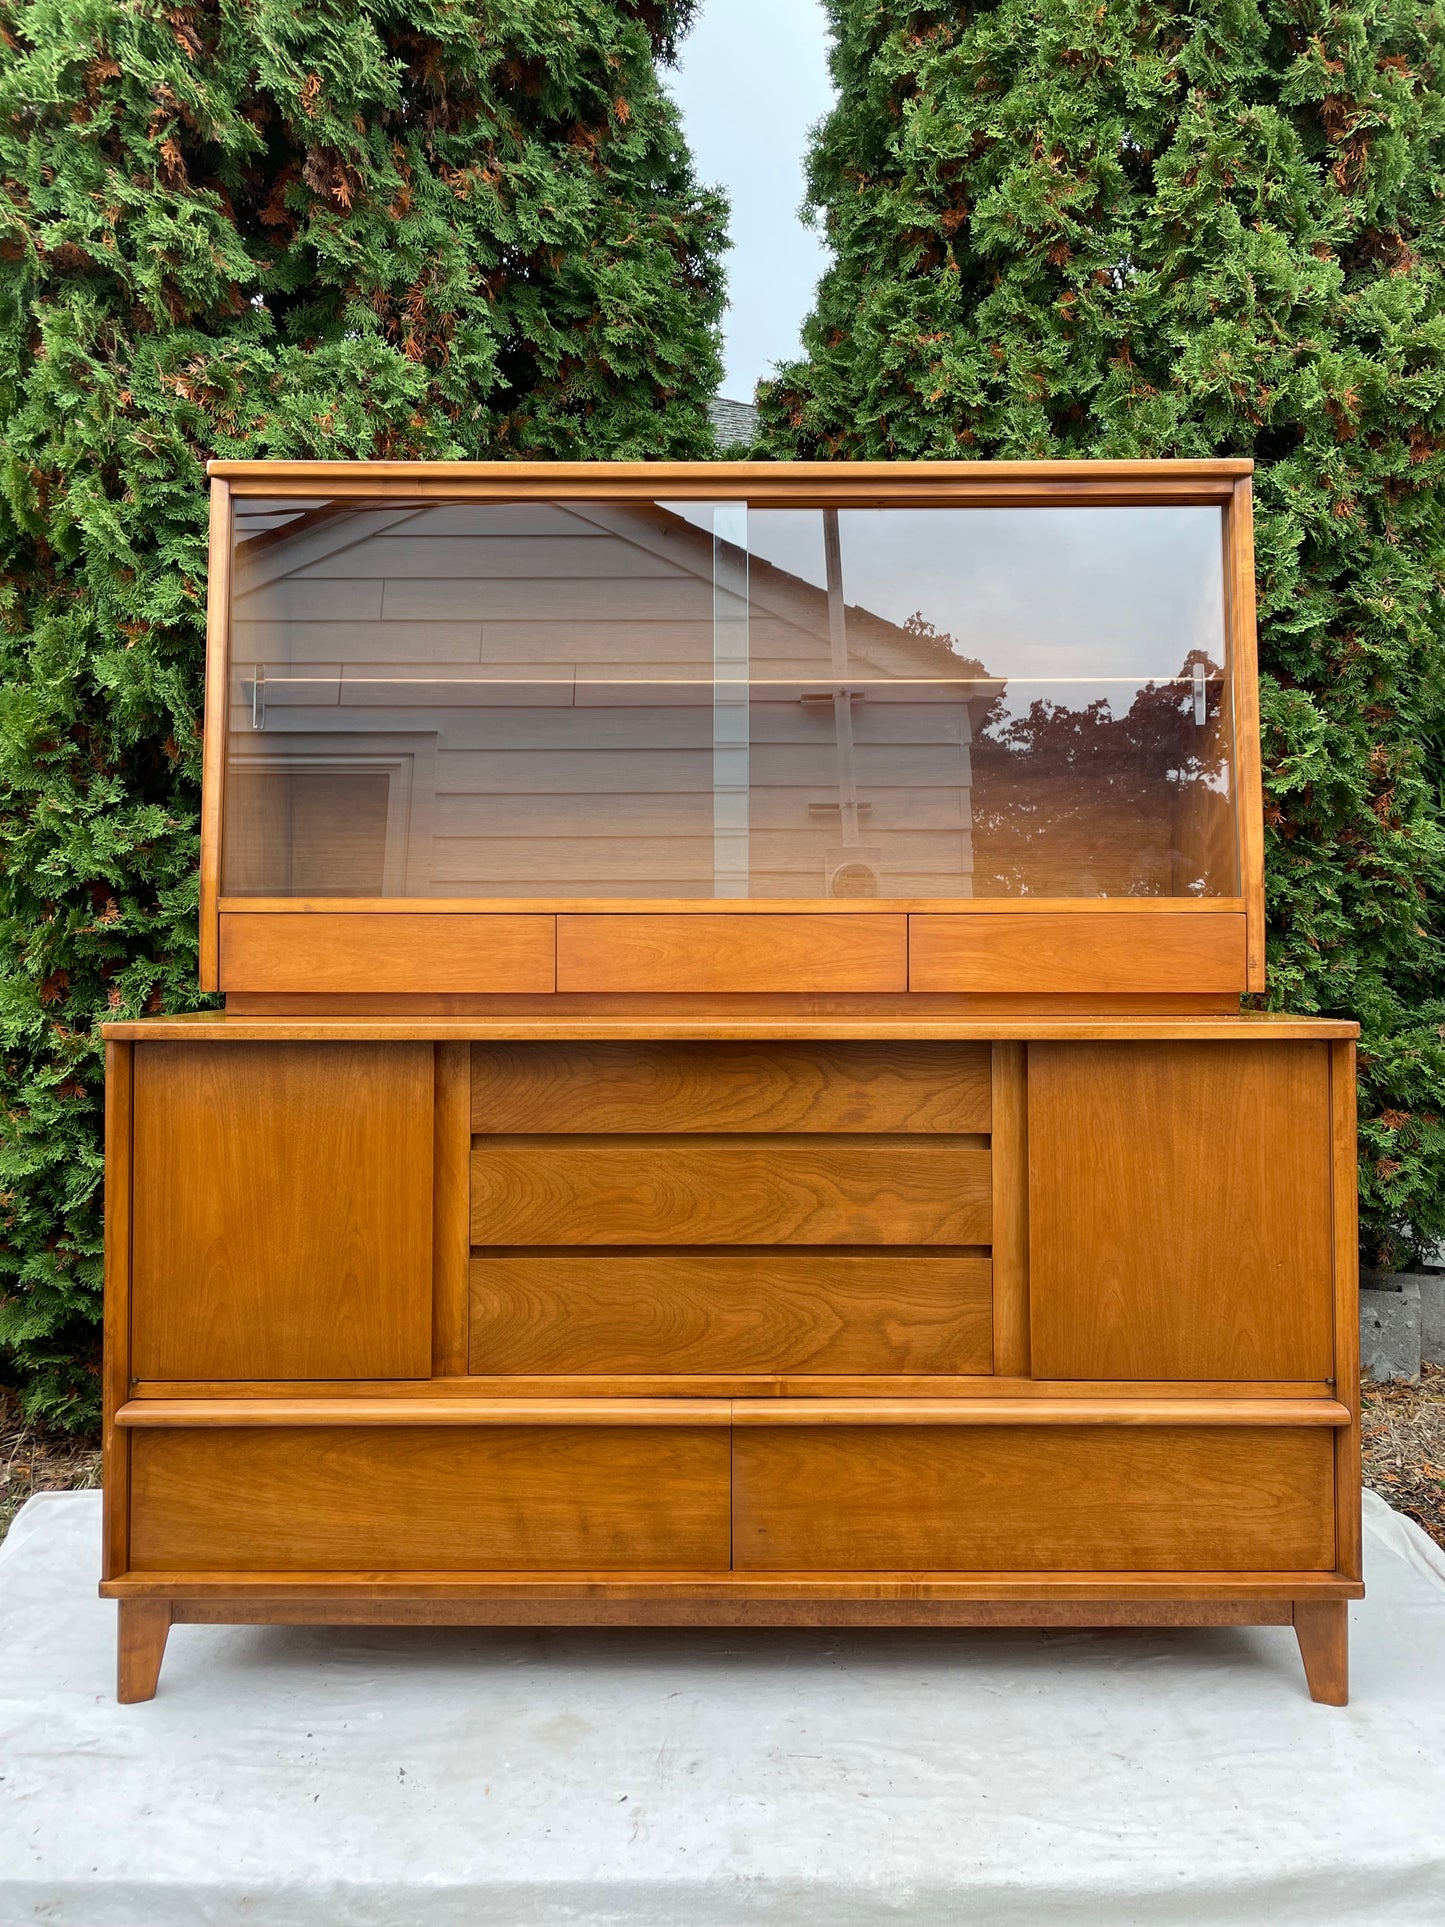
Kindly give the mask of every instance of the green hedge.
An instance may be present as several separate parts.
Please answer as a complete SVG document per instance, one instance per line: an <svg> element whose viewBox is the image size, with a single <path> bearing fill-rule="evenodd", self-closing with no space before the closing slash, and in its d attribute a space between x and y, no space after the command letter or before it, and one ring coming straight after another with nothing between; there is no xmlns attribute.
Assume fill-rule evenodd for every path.
<svg viewBox="0 0 1445 1927"><path fill-rule="evenodd" d="M710 452L705 406L717 383L725 207L699 187L657 68L691 8L674 0L275 0L0 0L0 970L0 1355L34 1416L84 1425L95 1413L101 1234L101 1067L96 1025L105 1017L195 1008L198 751L208 457L678 457Z"/></svg>
<svg viewBox="0 0 1445 1927"><path fill-rule="evenodd" d="M1256 478L1272 1006L1360 1019L1363 1254L1385 1268L1410 1262L1445 1232L1445 968L1438 900L1445 860L1442 808L1445 408L1445 28L1440 7L1403 0L1106 0L1005 0L963 8L936 0L828 0L839 100L813 143L809 193L837 255L804 332L804 357L762 388L762 448L780 458L1253 456Z"/></svg>

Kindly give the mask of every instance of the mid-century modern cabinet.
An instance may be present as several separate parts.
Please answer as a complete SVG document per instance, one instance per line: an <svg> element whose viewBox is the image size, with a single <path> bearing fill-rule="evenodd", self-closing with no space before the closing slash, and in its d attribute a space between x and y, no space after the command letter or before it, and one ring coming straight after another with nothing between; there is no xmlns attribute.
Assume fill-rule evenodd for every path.
<svg viewBox="0 0 1445 1927"><path fill-rule="evenodd" d="M1294 1625L1315 1697L1344 1699L1346 1601L1360 1596L1353 1025L1240 1010L1265 981L1249 463L1036 464L214 464L201 924L202 987L225 994L224 1014L112 1023L108 1036L107 1596L120 1600L120 1697L150 1696L172 1622L812 1625Z"/></svg>

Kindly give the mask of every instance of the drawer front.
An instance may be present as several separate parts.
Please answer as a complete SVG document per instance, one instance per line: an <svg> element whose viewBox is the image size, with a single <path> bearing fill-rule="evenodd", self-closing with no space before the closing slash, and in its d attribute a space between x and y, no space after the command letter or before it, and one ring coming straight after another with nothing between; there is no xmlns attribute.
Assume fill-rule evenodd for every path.
<svg viewBox="0 0 1445 1927"><path fill-rule="evenodd" d="M917 913L909 918L909 985L914 992L1037 994L1096 993L1133 994L1243 992L1247 986L1245 917L1237 912L1186 911L1152 912Z"/></svg>
<svg viewBox="0 0 1445 1927"><path fill-rule="evenodd" d="M986 1143L971 1137L747 1136L639 1137L477 1138L472 1149L471 1228L474 1245L777 1244L980 1245L991 1239L990 1155Z"/></svg>
<svg viewBox="0 0 1445 1927"><path fill-rule="evenodd" d="M1033 1371L1039 1376L1109 1379L1326 1379L1334 1373L1330 1071L1325 1043L1032 1044L1028 1060L1029 1240Z"/></svg>
<svg viewBox="0 0 1445 1927"><path fill-rule="evenodd" d="M719 1255L631 1252L623 1254L475 1254L471 1266L470 1371L479 1374L729 1373L986 1374L992 1370L991 1264L986 1256L883 1252L864 1256L766 1250Z"/></svg>
<svg viewBox="0 0 1445 1927"><path fill-rule="evenodd" d="M472 1048L472 1129L490 1133L830 1132L985 1133L990 1130L990 1048L979 1044L860 1042L854 1043L476 1043Z"/></svg>
<svg viewBox="0 0 1445 1927"><path fill-rule="evenodd" d="M552 916L523 914L411 913L399 909L382 912L224 912L220 917L220 989L237 992L301 993L319 990L335 993L551 993L555 986L555 930Z"/></svg>
<svg viewBox="0 0 1445 1927"><path fill-rule="evenodd" d="M557 989L561 992L900 992L908 990L907 920L903 914L885 912L782 914L733 912L716 914L559 914L557 921Z"/></svg>
<svg viewBox="0 0 1445 1927"><path fill-rule="evenodd" d="M734 1434L734 1563L740 1570L1131 1571L1326 1571L1334 1569L1333 1434L1325 1429L1134 1427L848 1427L739 1427Z"/></svg>
<svg viewBox="0 0 1445 1927"><path fill-rule="evenodd" d="M353 1572L608 1569L723 1570L729 1564L729 1436L726 1427L529 1426L462 1428L288 1428L137 1432L132 1443L131 1563L135 1570Z"/></svg>
<svg viewBox="0 0 1445 1927"><path fill-rule="evenodd" d="M134 1076L131 1374L138 1380L424 1377L431 1367L434 1052L429 1044L158 1043L137 1046Z"/></svg>

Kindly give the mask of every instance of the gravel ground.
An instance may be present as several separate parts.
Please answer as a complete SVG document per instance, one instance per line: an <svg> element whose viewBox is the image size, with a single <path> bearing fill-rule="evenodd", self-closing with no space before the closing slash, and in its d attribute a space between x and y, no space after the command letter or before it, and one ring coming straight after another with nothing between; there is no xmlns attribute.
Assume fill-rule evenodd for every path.
<svg viewBox="0 0 1445 1927"><path fill-rule="evenodd" d="M1445 1366L1425 1365L1419 1387L1398 1383L1375 1384L1367 1378L1363 1384L1364 1482L1397 1510L1415 1519L1436 1542L1445 1548Z"/></svg>

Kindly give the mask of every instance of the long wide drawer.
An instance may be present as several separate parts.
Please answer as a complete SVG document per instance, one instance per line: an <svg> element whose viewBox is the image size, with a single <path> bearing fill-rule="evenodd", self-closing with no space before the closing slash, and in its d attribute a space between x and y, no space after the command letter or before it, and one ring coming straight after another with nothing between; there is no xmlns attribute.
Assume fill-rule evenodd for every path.
<svg viewBox="0 0 1445 1927"><path fill-rule="evenodd" d="M992 1276L988 1256L886 1248L864 1255L792 1250L705 1252L477 1252L471 1263L470 1370L479 1374L691 1373L986 1374L992 1370Z"/></svg>
<svg viewBox="0 0 1445 1927"><path fill-rule="evenodd" d="M693 1426L509 1425L477 1427L346 1427L136 1431L132 1444L131 1565L136 1571L415 1571L540 1569L726 1569L730 1559L729 1431L725 1422Z"/></svg>
<svg viewBox="0 0 1445 1927"><path fill-rule="evenodd" d="M471 1165L471 1233L473 1245L762 1244L986 1245L991 1239L991 1172L988 1141L968 1136L798 1136L482 1137L474 1141Z"/></svg>
<svg viewBox="0 0 1445 1927"><path fill-rule="evenodd" d="M1179 1571L1333 1570L1335 1562L1333 1435L1329 1430L1197 1427L777 1426L737 1426L734 1435L734 1566L771 1570Z"/></svg>

